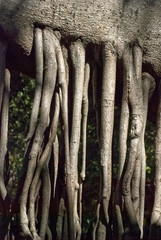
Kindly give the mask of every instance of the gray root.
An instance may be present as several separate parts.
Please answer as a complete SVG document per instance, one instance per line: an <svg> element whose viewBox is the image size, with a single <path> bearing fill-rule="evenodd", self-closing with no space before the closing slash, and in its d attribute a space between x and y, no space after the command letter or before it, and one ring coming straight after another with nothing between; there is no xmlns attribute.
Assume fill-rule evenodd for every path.
<svg viewBox="0 0 161 240"><path fill-rule="evenodd" d="M96 219L94 223L93 222L92 231L92 240L95 240L96 238L96 231L98 226L100 215L100 203L98 203L96 213Z"/></svg>
<svg viewBox="0 0 161 240"><path fill-rule="evenodd" d="M55 93L55 107L54 114L51 127L51 131L48 143L47 144L44 151L41 156L39 161L38 161L34 177L31 185L30 196L30 207L29 205L30 221L31 230L34 234L36 233L35 216L34 211L35 213L35 202L34 198L36 187L39 181L40 175L43 167L46 163L48 161L49 157L51 154L52 147L54 142L55 142L57 130L59 116L60 108L59 97L58 93Z"/></svg>
<svg viewBox="0 0 161 240"><path fill-rule="evenodd" d="M83 92L82 109L82 129L82 167L80 175L81 179L81 181L79 191L79 212L80 224L81 226L82 216L82 197L83 181L85 180L86 166L86 140L87 136L86 135L87 131L87 127L88 109L88 88L90 77L90 67L88 63L86 63L85 68L85 74L84 81Z"/></svg>
<svg viewBox="0 0 161 240"><path fill-rule="evenodd" d="M117 236L118 240L121 240L124 232L121 210L122 201L121 184L122 186L123 171L125 164L126 157L127 151L127 138L128 134L129 118L129 112L128 99L129 95L128 88L128 80L125 71L123 78L123 92L121 108L120 124L119 135L119 158L118 173L116 191L115 202L115 206L117 226Z"/></svg>
<svg viewBox="0 0 161 240"><path fill-rule="evenodd" d="M68 56L68 49L63 46L62 47L62 51L64 62L65 68L65 72L67 87L69 83L69 71Z"/></svg>
<svg viewBox="0 0 161 240"><path fill-rule="evenodd" d="M129 101L131 106L132 112L132 120L130 134L131 138L130 145L130 149L129 158L123 181L123 193L125 201L125 206L127 213L129 222L131 227L133 231L139 235L140 233L138 223L135 212L133 206L131 192L131 183L135 165L137 155L138 145L143 129L143 105L142 82L142 49L138 46L134 46L133 48L129 47L127 47L125 52L124 55L124 63L125 73L128 80L130 89L129 90Z"/></svg>
<svg viewBox="0 0 161 240"><path fill-rule="evenodd" d="M86 180L85 179L86 160L86 139L87 125L88 109L88 88L90 77L90 67L88 63L86 63L85 68L85 72L83 92L82 115L83 126L82 127L82 140L83 144L82 155L82 168L80 176L81 176L82 181Z"/></svg>
<svg viewBox="0 0 161 240"><path fill-rule="evenodd" d="M67 57L67 52L63 52L66 54L65 60L64 62L63 54L60 44L59 40L57 38L56 40L57 50L56 54L58 66L58 80L60 96L61 110L63 123L64 131L65 154L65 179L67 191L68 201L68 226L69 226L68 230L69 238L72 240L74 240L74 222L73 205L74 207L73 199L72 190L73 192L72 186L72 182L71 175L72 177L71 168L69 148L69 133L68 112L68 80L69 82L68 76L65 75L68 74Z"/></svg>
<svg viewBox="0 0 161 240"><path fill-rule="evenodd" d="M141 148L141 143L140 145L141 138L138 145L138 152L136 157L134 170L132 178L131 189L131 196L133 204L134 212L135 212L138 223L139 223L139 219L140 209L139 204L140 206L140 189L141 173L141 163L142 159Z"/></svg>
<svg viewBox="0 0 161 240"><path fill-rule="evenodd" d="M4 169L5 159L7 152L7 148L8 130L8 123L9 107L9 103L10 85L10 73L8 69L5 70L4 83L4 88L2 102L1 115L0 124L1 122L0 131L0 193L3 200L5 200L7 195L7 190L5 186L4 179Z"/></svg>
<svg viewBox="0 0 161 240"><path fill-rule="evenodd" d="M48 240L52 240L53 238L52 239L52 234L50 229L48 225L47 228L46 232L47 238Z"/></svg>
<svg viewBox="0 0 161 240"><path fill-rule="evenodd" d="M30 153L27 173L21 197L20 210L20 215L22 228L25 235L31 237L31 235L30 231L28 227L28 219L26 206L28 197L28 194L30 186L36 166L37 158L40 151L44 136L44 133L49 124L49 118L51 102L53 95L53 91L54 93L56 79L57 69L56 59L55 52L55 46L54 48L53 43L54 37L53 32L46 28L43 30L43 34L44 54L45 66L44 83L42 96L41 107L40 117L33 141L32 147Z"/></svg>
<svg viewBox="0 0 161 240"><path fill-rule="evenodd" d="M111 193L111 170L112 160L111 158L113 129L114 119L114 104L115 96L116 74L116 59L117 59L115 50L111 43L107 43L103 48L103 77L102 84L101 111L101 123L100 146L100 160L102 171L102 200L104 217L107 225L108 225L109 221L108 211L109 201Z"/></svg>
<svg viewBox="0 0 161 240"><path fill-rule="evenodd" d="M140 203L139 210L140 208L139 219L139 223L141 231L141 240L143 237L143 232L144 214L145 195L146 171L146 158L145 147L144 138L146 125L147 119L148 106L148 102L149 102L155 89L155 85L156 86L154 78L148 73L144 73L142 74L143 86L143 109L144 113L143 118L143 130L140 141L141 162L141 172L140 191Z"/></svg>
<svg viewBox="0 0 161 240"><path fill-rule="evenodd" d="M65 209L64 200L63 198L60 199L59 208L57 220L56 227L57 236L57 240L61 240L62 239L63 231L63 222L65 213Z"/></svg>
<svg viewBox="0 0 161 240"><path fill-rule="evenodd" d="M57 182L58 170L59 154L59 143L57 135L56 136L55 140L53 144L53 149L54 165L54 176L53 191L53 199L55 196L56 184Z"/></svg>
<svg viewBox="0 0 161 240"><path fill-rule="evenodd" d="M48 222L49 208L50 204L51 192L51 185L49 172L48 163L49 162L46 162L43 168L42 173L42 183L43 187L42 196L42 210L40 226L40 230L39 235L41 240L43 240L45 239L46 231L47 233ZM48 161L50 160L50 154L48 157Z"/></svg>
<svg viewBox="0 0 161 240"><path fill-rule="evenodd" d="M96 238L98 240L106 240L106 228L104 224L100 221L99 221L97 233Z"/></svg>
<svg viewBox="0 0 161 240"><path fill-rule="evenodd" d="M78 154L80 138L81 116L81 112L83 93L84 76L85 60L85 50L81 42L77 41L78 42L73 43L70 48L71 52L71 56L73 67L73 73L74 89L73 104L72 125L71 131L70 146L70 163L72 178L72 185L73 185L71 194L74 200L74 204L73 206L74 208L72 213L73 215L74 223L73 227L74 233L74 235L71 240L75 239L76 236L78 232L77 219L77 205L78 183L78 171L77 167L78 161Z"/></svg>
<svg viewBox="0 0 161 240"><path fill-rule="evenodd" d="M43 66L44 68L43 59L43 39L42 30L38 28L36 28L35 31L35 54L36 72L36 86L34 98L32 110L30 119L30 123L28 135L27 134L26 141L27 141L31 139L35 131L36 125L37 124L39 108L42 94L43 75Z"/></svg>

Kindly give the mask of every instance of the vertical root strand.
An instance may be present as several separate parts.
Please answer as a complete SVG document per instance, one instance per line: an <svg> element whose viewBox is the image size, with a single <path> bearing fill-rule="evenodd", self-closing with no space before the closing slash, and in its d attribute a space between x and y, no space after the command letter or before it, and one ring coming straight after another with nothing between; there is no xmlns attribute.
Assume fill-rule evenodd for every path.
<svg viewBox="0 0 161 240"><path fill-rule="evenodd" d="M34 133L36 127L38 115L41 98L42 93L43 75L43 39L42 30L38 28L36 28L35 31L35 54L36 72L36 86L34 98L32 110L31 112L30 123L28 134L26 138L26 141L30 140Z"/></svg>
<svg viewBox="0 0 161 240"><path fill-rule="evenodd" d="M85 180L86 166L86 140L87 136L86 135L87 131L87 127L88 109L88 88L90 77L90 67L88 63L86 63L85 68L84 86L83 89L83 96L82 113L82 122L83 120L82 127L82 167L80 175L81 179L81 181L79 191L79 212L80 224L81 226L82 216L82 199L83 181Z"/></svg>
<svg viewBox="0 0 161 240"><path fill-rule="evenodd" d="M26 207L28 196L29 190L32 180L36 166L38 155L41 149L41 147L43 140L45 131L49 124L49 120L50 108L56 81L57 68L55 52L55 49L53 45L53 39L54 35L52 31L50 29L46 28L43 31L43 42L44 54L45 66L44 83L42 95L41 108L40 117L33 141L33 142L30 153L29 158L28 168L21 196L20 211L21 224L23 231L25 235L31 237L31 234L28 226L29 220L27 214L27 207Z"/></svg>
<svg viewBox="0 0 161 240"><path fill-rule="evenodd" d="M101 132L100 137L101 135L100 142L100 159L102 171L102 199L103 211L105 219L107 225L109 224L109 220L108 211L109 201L111 193L111 172L112 158L111 160L112 144L113 129L114 119L114 102L115 96L116 74L116 59L117 59L114 47L109 43L108 43L104 46L103 51L103 75L102 86L101 109Z"/></svg>

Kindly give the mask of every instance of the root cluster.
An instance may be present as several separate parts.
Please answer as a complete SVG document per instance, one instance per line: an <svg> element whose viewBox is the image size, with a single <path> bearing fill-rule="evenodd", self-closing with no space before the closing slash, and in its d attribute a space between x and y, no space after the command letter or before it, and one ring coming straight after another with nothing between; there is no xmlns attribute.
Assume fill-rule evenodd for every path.
<svg viewBox="0 0 161 240"><path fill-rule="evenodd" d="M111 201L112 175L112 148L114 121L117 57L117 48L112 42L106 42L100 46L91 46L91 56L87 55L87 47L80 40L72 41L69 46L62 40L59 32L47 27L43 29L35 28L34 37L35 60L36 66L36 87L28 134L26 138L27 145L24 157L24 171L22 175L24 180L19 189L20 201L20 217L22 230L26 238L37 240L43 239L74 240L80 240L82 232L82 199L83 187L86 176L86 160L87 128L89 98L88 89L92 86L93 106L96 112L96 121L97 135L100 152L100 187L96 215L89 232L89 239L97 240L114 239L131 239L135 240L143 238L143 231L145 196L146 168L146 158L144 137L147 119L148 105L155 88L155 81L149 73L142 73L142 59L143 51L138 42L126 45L123 54L123 86L119 138L119 151L117 185L115 191L115 196ZM6 45L0 42L0 160L0 193L5 209L5 203L8 197L4 179L4 167L7 151L8 116L10 83L10 73L5 67ZM151 240L153 238L156 227L161 225L160 167L160 151L161 135L160 131L161 103L159 102L157 122L156 151L155 197L151 223ZM82 156L80 165L78 157L80 145L82 135ZM109 215L109 207L113 207L113 221ZM78 165L82 166L80 171ZM128 151L128 141L130 146Z"/></svg>

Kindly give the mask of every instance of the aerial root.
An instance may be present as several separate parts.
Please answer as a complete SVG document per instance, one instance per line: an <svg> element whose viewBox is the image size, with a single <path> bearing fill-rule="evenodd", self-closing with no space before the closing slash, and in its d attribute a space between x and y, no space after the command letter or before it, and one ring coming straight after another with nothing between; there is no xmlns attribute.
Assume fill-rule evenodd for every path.
<svg viewBox="0 0 161 240"><path fill-rule="evenodd" d="M54 181L53 186L53 197L54 199L56 192L55 194L56 188L57 178L58 174L58 170L59 154L59 144L58 137L57 134L54 142L53 145L53 152L54 164L53 162L54 168L54 179L53 183Z"/></svg>
<svg viewBox="0 0 161 240"><path fill-rule="evenodd" d="M66 49L60 47L60 36L58 32L54 32L46 27L43 31L36 29L35 34L35 46L37 86L35 92L34 104L31 116L31 121L27 140L33 139L30 141L31 149L29 150L29 143L27 152L29 151L28 163L28 168L21 197L20 211L21 215L21 222L22 228L26 236L31 239L45 239L48 230L50 233L48 226L48 217L51 194L51 186L48 166L52 150L53 150L55 162L54 163L54 169L55 173L54 177L53 196L55 196L55 192L58 168L58 140L56 136L57 132L57 128L60 109L61 111L62 123L62 128L64 139L65 161L65 178L68 200L67 217L68 227L66 227L70 239L73 240L75 239L79 240L81 235L81 229L77 209L77 202L79 185L78 184L78 171L77 167L78 161L77 157L80 142L81 112L83 93L85 58L85 49L80 41L73 43L70 49L71 51L71 58L73 66L74 94L73 106L72 123L70 145L69 143L68 108L68 86L69 78L67 74L69 75L68 56ZM36 205L35 207L40 186L42 190L42 203L41 218L38 235L36 223ZM55 98L54 101L55 106L53 114L51 111L53 111L51 105L54 94ZM84 89L84 98L87 102L87 93ZM27 203L29 199L29 216L27 213ZM87 81L86 86L88 88L89 76L85 76ZM58 91L55 90L56 78L57 80ZM87 64L87 70L86 74L89 75L89 67ZM85 171L84 167L85 163L83 161L83 177ZM40 117L38 118L39 105L40 107ZM85 115L87 115L87 109L85 109ZM42 81L43 81L43 91L42 88ZM40 98L41 100L41 107L40 104Z"/></svg>
<svg viewBox="0 0 161 240"><path fill-rule="evenodd" d="M148 103L150 100L155 89L155 81L153 77L148 73L144 73L142 74L142 78L143 84L142 82L143 90L143 129L139 144L141 146L139 147L141 160L140 159L141 165L141 173L140 171L141 176L140 185L140 189L139 194L140 192L139 213L138 220L141 231L141 240L143 237L143 232L144 214L145 196L145 191L146 173L146 158L145 147L144 138L146 125L148 108Z"/></svg>
<svg viewBox="0 0 161 240"><path fill-rule="evenodd" d="M73 204L71 213L73 222L72 236L71 239L74 240L79 232L80 226L79 226L77 205L78 193L79 186L78 181L78 171L77 167L78 163L78 154L80 139L81 117L82 100L83 96L84 73L85 65L85 50L82 43L79 41L75 41L77 42L72 43L70 47L71 56L73 71L73 80L74 84L73 97L73 106L71 134L70 141L70 161L72 181L72 190Z"/></svg>
<svg viewBox="0 0 161 240"><path fill-rule="evenodd" d="M121 189L123 177L123 171L125 164L126 157L127 151L127 139L128 135L129 119L129 107L128 103L129 93L129 88L128 90L129 85L128 80L126 76L126 71L124 67L123 85L123 91L121 109L120 121L119 136L119 157L118 172L116 189L115 202L115 207L116 221L117 231L115 232L117 240L121 240L124 232L124 229L122 217L122 196Z"/></svg>
<svg viewBox="0 0 161 240"><path fill-rule="evenodd" d="M21 222L22 228L27 238L36 240L48 238L52 240L52 235L48 223L50 203L52 198L57 198L60 200L56 230L58 239L81 240L82 204L82 189L86 174L86 139L88 108L88 87L90 78L92 79L93 91L93 102L96 109L97 123L97 134L100 151L100 164L101 168L100 187L100 194L98 203L96 220L93 226L92 239L104 240L111 235L108 227L110 223L108 211L111 194L112 164L112 146L114 114L116 79L116 67L117 55L115 47L110 42L104 43L102 51L102 58L103 68L96 67L98 58L92 67L86 62L85 49L81 41L77 40L71 44L69 51L64 47L61 46L61 41L60 34L48 28L41 29L37 28L35 32L36 85L33 107L31 115L29 131L27 137L28 144L25 157L28 159L28 167L21 197L20 208ZM133 230L132 234L136 233L136 239L143 231L143 225L145 189L145 156L144 137L147 114L148 102L154 90L154 79L147 73L142 74L142 51L141 46L136 45L126 47L123 58L124 76L121 116L120 123L120 137L119 142L120 146L118 176L116 189L115 210L117 222L117 238L121 240L126 231L122 219L122 196L124 199L125 208L128 218L127 226ZM82 115L82 167L80 175L80 185L78 179L78 155L80 143L81 125L81 113ZM127 156L127 140L129 121L129 105L131 110L130 144L129 159L127 157L127 165L125 169L125 160ZM63 142L62 155L59 151L59 144L57 134L57 130L59 119L63 138ZM49 166L50 159L54 159L53 167L54 171L53 180L50 179ZM57 196L56 191L56 187L58 183L57 178L60 180L63 194ZM41 215L41 220L37 221L40 211L37 207L39 197L42 204ZM58 178L58 173L61 167L65 173L63 178ZM70 84L72 79L73 95L67 92ZM102 82L98 84L97 78L102 69ZM158 128L158 134L156 139L156 143L160 136L159 127ZM158 186L155 194L158 194L160 187ZM156 216L155 208L152 216ZM156 151L156 161L159 154ZM161 201L156 203L157 208ZM2 98L2 111L4 98ZM157 222L161 219L158 215ZM68 104L68 100L73 104Z"/></svg>
<svg viewBox="0 0 161 240"><path fill-rule="evenodd" d="M7 195L7 191L4 180L4 172L5 162L7 151L8 128L8 122L9 108L9 104L10 84L10 73L8 69L5 69L6 51L7 48L5 43L4 43L0 41L0 195L3 201L4 212L5 211L9 211L6 209L9 207L4 205L9 204L9 196ZM6 212L3 214L5 215L7 213Z"/></svg>
<svg viewBox="0 0 161 240"><path fill-rule="evenodd" d="M106 228L104 224L100 221L99 221L97 233L96 238L98 240L106 240Z"/></svg>
<svg viewBox="0 0 161 240"><path fill-rule="evenodd" d="M57 130L59 116L60 108L59 97L58 93L55 93L55 106L53 118L51 126L51 131L48 142L37 164L36 171L31 185L30 196L30 204L29 208L30 218L31 231L35 234L36 233L35 216L34 211L35 213L35 202L34 198L36 187L38 183L43 166L45 165L48 160L49 162L49 157L50 157L53 144L55 142Z"/></svg>
<svg viewBox="0 0 161 240"><path fill-rule="evenodd" d="M100 134L100 159L102 179L102 200L103 214L106 224L107 227L109 223L108 209L111 192L111 171L112 161L111 157L112 151L112 138L113 134L114 114L114 102L115 96L116 74L116 59L117 59L115 50L111 43L107 43L103 48L103 55L102 53L103 61L103 73L101 97L101 122L100 127L101 125Z"/></svg>
<svg viewBox="0 0 161 240"><path fill-rule="evenodd" d="M86 166L86 139L87 127L88 109L88 88L90 77L90 67L88 63L86 63L85 66L84 87L83 85L83 97L82 102L83 100L82 107L82 143L82 167L80 175L80 180L79 197L79 214L80 224L81 226L82 216L82 199L83 181L85 180Z"/></svg>
<svg viewBox="0 0 161 240"><path fill-rule="evenodd" d="M44 67L43 58L43 36L42 31L40 28L36 28L35 31L35 55L36 73L36 86L35 93L32 110L31 114L30 123L28 134L26 138L26 141L30 140L34 134L36 126L38 119L38 115L40 104L42 93L43 75L43 65Z"/></svg>
<svg viewBox="0 0 161 240"><path fill-rule="evenodd" d="M130 134L131 139L130 142L130 147L129 158L123 180L122 189L125 202L125 208L127 212L130 228L134 231L136 235L136 239L140 234L139 225L134 208L132 200L131 184L136 162L138 146L141 136L143 129L143 104L142 81L142 49L137 45L130 47L132 46L126 48L124 53L123 60L125 75L126 80L129 86L129 94L128 98L132 113L132 118Z"/></svg>
<svg viewBox="0 0 161 240"><path fill-rule="evenodd" d="M7 194L7 192L4 181L4 172L5 160L7 152L7 147L8 129L8 123L9 107L9 103L10 85L10 73L8 69L5 70L4 81L3 94L2 101L2 105L0 117L1 117L0 120L0 194L3 200L4 201L5 201Z"/></svg>
<svg viewBox="0 0 161 240"><path fill-rule="evenodd" d="M40 228L39 235L41 240L44 240L46 235L48 224L48 218L50 202L51 194L51 185L49 172L48 163L50 159L50 154L49 154L47 162L45 163L43 168L42 171L42 182L43 186L42 193L42 204Z"/></svg>
<svg viewBox="0 0 161 240"><path fill-rule="evenodd" d="M0 213L1 217L0 222L1 227L0 238L3 239L7 239L8 237L8 229L10 218L9 219L10 213L10 202L11 204L10 198L7 192L6 184L5 180L6 174L5 166L6 168L7 162L6 163L7 158L8 132L8 127L9 109L9 105L10 85L10 73L8 69L5 69L4 74L4 79L0 79L0 88L3 85L2 99L0 113L0 198L1 206ZM0 74L2 74L2 68L3 66L1 64L0 69ZM0 56L0 64L2 63L1 61L3 56ZM0 78L2 78L2 75L0 75Z"/></svg>
<svg viewBox="0 0 161 240"><path fill-rule="evenodd" d="M65 215L65 209L64 198L61 198L60 200L59 207L58 216L56 225L57 239L57 240L61 240L62 239L63 231L63 222Z"/></svg>
<svg viewBox="0 0 161 240"><path fill-rule="evenodd" d="M29 237L32 238L32 236L28 226L29 222L26 205L27 203L29 190L33 177L37 162L37 159L39 155L43 141L44 137L44 134L46 130L49 125L50 113L50 108L56 81L57 69L56 59L55 52L55 48L53 45L54 34L53 33L50 29L45 28L43 31L43 40L44 58L44 62L45 66L44 71L44 82L42 95L41 104L40 117L35 132L31 149L29 156L28 163L28 168L25 180L21 197L20 210L21 223L24 234Z"/></svg>

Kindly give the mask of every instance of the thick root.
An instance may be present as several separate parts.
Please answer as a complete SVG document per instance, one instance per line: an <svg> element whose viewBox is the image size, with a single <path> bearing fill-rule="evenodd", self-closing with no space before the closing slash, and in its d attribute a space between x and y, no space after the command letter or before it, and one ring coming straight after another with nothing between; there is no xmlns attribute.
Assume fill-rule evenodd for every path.
<svg viewBox="0 0 161 240"><path fill-rule="evenodd" d="M139 227L132 201L131 188L131 183L134 170L136 161L138 145L143 129L143 105L142 82L142 78L141 74L142 68L142 49L137 45L132 48L131 47L127 47L124 54L124 65L125 73L127 80L129 84L129 102L131 106L132 114L132 118L130 134L131 139L130 144L130 149L129 158L123 181L123 193L125 201L125 206L127 213L130 226L132 230L132 234L134 233L136 240L140 233Z"/></svg>
<svg viewBox="0 0 161 240"><path fill-rule="evenodd" d="M26 138L26 141L30 140L33 135L34 134L38 118L38 115L39 109L42 93L43 75L43 65L44 67L43 60L43 39L42 30L38 28L36 28L35 31L35 54L36 72L36 86L35 93L32 110L31 114L30 123L28 134Z"/></svg>
<svg viewBox="0 0 161 240"><path fill-rule="evenodd" d="M116 74L116 55L114 47L110 43L106 43L103 49L103 75L102 86L101 109L101 123L100 146L100 160L102 171L102 201L104 217L107 225L109 224L108 208L111 192L111 177L112 179L111 172L112 160L111 158L113 129L114 119L114 102L115 96Z"/></svg>
<svg viewBox="0 0 161 240"><path fill-rule="evenodd" d="M77 167L78 161L78 154L80 139L81 116L82 101L83 95L84 74L85 62L85 50L81 42L77 41L78 42L73 43L70 48L71 52L71 56L73 67L73 73L74 89L73 104L72 125L71 131L70 146L70 161L72 181L72 185L73 185L71 193L74 201L73 206L76 210L72 209L72 217L74 221L73 225L74 235L70 240L74 240L77 234L77 210L76 203L78 191L78 171Z"/></svg>

